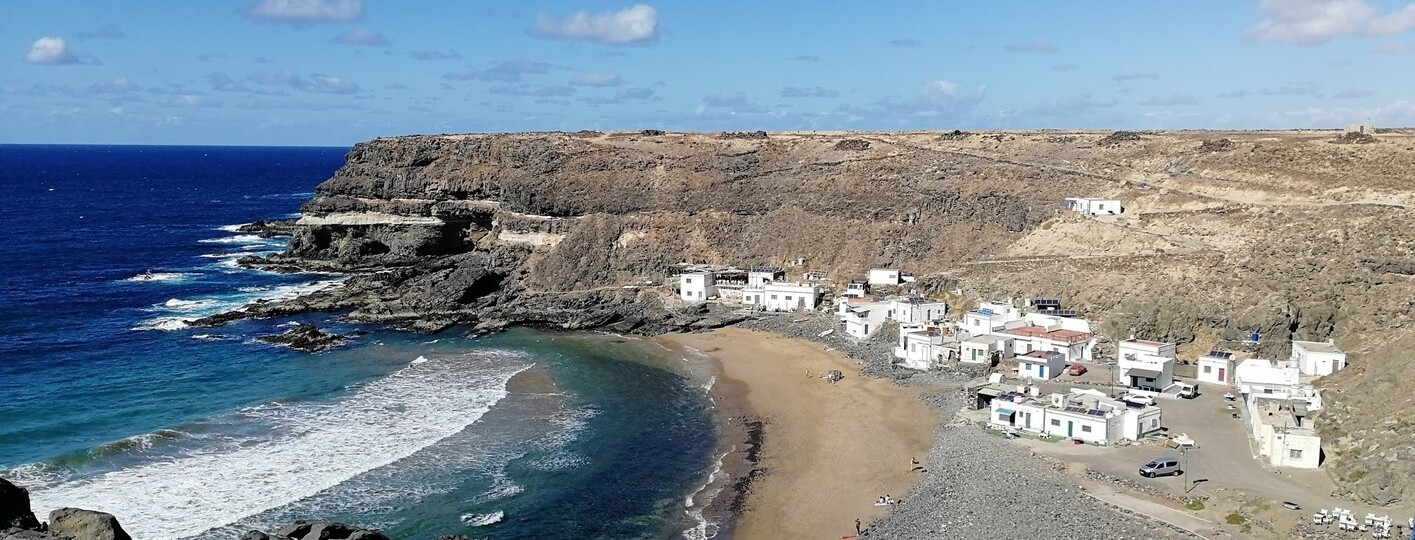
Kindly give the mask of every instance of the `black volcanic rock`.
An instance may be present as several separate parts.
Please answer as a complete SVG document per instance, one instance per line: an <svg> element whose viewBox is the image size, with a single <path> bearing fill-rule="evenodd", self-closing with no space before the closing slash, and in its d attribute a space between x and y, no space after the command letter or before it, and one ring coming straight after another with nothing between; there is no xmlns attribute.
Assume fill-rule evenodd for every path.
<svg viewBox="0 0 1415 540"><path fill-rule="evenodd" d="M297 521L279 529L273 534L268 534L255 530L249 531L240 536L241 540L389 540L387 536L375 530L361 528L337 522L315 522Z"/></svg>
<svg viewBox="0 0 1415 540"><path fill-rule="evenodd" d="M40 524L31 510L29 495L27 490L12 483L0 477L0 530L15 528L34 530L40 529Z"/></svg>
<svg viewBox="0 0 1415 540"><path fill-rule="evenodd" d="M292 349L310 352L318 352L342 346L350 336L323 332L314 325L306 325L302 324L280 334L262 336L255 338L261 342L285 346Z"/></svg>

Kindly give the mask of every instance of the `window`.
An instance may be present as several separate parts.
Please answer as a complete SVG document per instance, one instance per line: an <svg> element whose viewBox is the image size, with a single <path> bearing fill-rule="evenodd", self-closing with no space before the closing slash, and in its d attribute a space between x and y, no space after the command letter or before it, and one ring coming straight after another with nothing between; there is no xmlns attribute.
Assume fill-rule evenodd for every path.
<svg viewBox="0 0 1415 540"><path fill-rule="evenodd" d="M1290 449L1289 452L1289 458L1294 459L1302 459L1303 455L1303 450L1297 449Z"/></svg>
<svg viewBox="0 0 1415 540"><path fill-rule="evenodd" d="M1088 425L1083 425L1081 429L1082 432L1088 433L1092 432L1092 427Z"/></svg>
<svg viewBox="0 0 1415 540"><path fill-rule="evenodd" d="M779 297L773 293L771 296L770 294L770 299L775 300Z"/></svg>
<svg viewBox="0 0 1415 540"><path fill-rule="evenodd" d="M1009 419L1007 414L1003 413L999 413L998 416L998 420L1001 421L1008 421Z"/></svg>
<svg viewBox="0 0 1415 540"><path fill-rule="evenodd" d="M686 278L685 281L686 283L690 284L694 283L693 282L692 278Z"/></svg>
<svg viewBox="0 0 1415 540"><path fill-rule="evenodd" d="M1208 374L1209 374L1213 371L1211 370L1212 366L1206 365L1204 366L1203 367L1203 373Z"/></svg>
<svg viewBox="0 0 1415 540"><path fill-rule="evenodd" d="M1264 394L1272 394L1273 392L1274 391L1270 388L1264 388L1263 391Z"/></svg>
<svg viewBox="0 0 1415 540"><path fill-rule="evenodd" d="M1050 425L1060 427L1061 423L1059 419L1051 419L1050 421Z"/></svg>
<svg viewBox="0 0 1415 540"><path fill-rule="evenodd" d="M788 295L787 295L783 298L787 301L791 301L792 300L792 296Z"/></svg>

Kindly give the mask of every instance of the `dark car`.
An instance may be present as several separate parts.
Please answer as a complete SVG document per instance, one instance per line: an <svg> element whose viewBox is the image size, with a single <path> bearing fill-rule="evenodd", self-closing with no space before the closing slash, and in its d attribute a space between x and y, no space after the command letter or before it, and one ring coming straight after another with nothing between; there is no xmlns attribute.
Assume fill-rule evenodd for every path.
<svg viewBox="0 0 1415 540"><path fill-rule="evenodd" d="M1084 365L1077 363L1079 364L1073 364L1069 367L1068 372L1070 375L1077 376L1085 374L1088 370Z"/></svg>

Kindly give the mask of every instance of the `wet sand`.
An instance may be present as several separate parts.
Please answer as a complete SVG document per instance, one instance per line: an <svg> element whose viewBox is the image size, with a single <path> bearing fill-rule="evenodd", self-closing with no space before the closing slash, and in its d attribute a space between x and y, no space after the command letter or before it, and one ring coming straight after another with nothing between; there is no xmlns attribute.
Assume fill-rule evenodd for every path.
<svg viewBox="0 0 1415 540"><path fill-rule="evenodd" d="M735 425L725 430L725 437L741 437L735 459L752 470L735 470L734 488L742 492L731 529L733 538L841 538L855 534L855 518L866 526L889 509L873 505L877 497L887 494L901 499L921 474L912 469L911 458L925 461L939 416L918 399L921 389L898 387L888 381L859 377L857 363L838 352L827 352L820 344L731 327L707 333L659 336L655 341L686 354L700 353L717 361L721 371L712 391L720 406L731 413ZM822 373L839 369L846 377L834 385L821 378ZM759 441L761 447L749 453L741 442Z"/></svg>

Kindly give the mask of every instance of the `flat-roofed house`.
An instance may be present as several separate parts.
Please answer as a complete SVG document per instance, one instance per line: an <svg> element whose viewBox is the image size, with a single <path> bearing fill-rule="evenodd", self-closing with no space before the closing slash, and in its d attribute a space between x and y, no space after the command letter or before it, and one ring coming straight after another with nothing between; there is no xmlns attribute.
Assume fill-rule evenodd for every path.
<svg viewBox="0 0 1415 540"><path fill-rule="evenodd" d="M1325 342L1292 341L1291 360L1296 362L1302 375L1317 376L1329 375L1344 368L1346 363L1346 354L1338 348L1330 340Z"/></svg>

